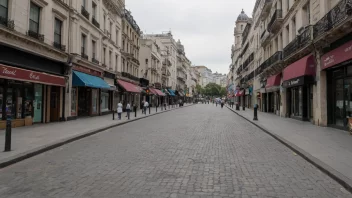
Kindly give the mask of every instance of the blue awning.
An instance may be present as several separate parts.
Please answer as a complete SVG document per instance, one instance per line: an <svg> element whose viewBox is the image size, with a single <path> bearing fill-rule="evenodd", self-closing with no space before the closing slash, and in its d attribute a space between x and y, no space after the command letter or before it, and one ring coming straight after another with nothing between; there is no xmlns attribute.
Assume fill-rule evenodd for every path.
<svg viewBox="0 0 352 198"><path fill-rule="evenodd" d="M168 91L170 94L170 96L175 96L175 94L174 90L170 89L168 89Z"/></svg>
<svg viewBox="0 0 352 198"><path fill-rule="evenodd" d="M73 71L73 75L72 86L80 86L96 88L105 89L111 89L111 86L101 78L87 74L77 71Z"/></svg>

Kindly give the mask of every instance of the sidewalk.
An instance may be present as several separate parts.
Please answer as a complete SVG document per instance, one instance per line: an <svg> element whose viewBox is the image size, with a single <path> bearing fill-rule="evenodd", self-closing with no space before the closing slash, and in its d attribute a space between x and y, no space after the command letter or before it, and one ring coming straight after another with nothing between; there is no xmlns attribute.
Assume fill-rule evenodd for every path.
<svg viewBox="0 0 352 198"><path fill-rule="evenodd" d="M118 120L117 112L115 115L115 120L112 120L112 114L101 116L81 118L72 121L43 124L37 124L32 126L15 128L12 129L12 152L3 152L5 139L5 131L0 129L0 168L4 167L15 162L19 161L38 154L72 141L85 137L121 124L140 119L149 116L149 112L147 109L147 115L142 114L142 110L138 110L136 119L134 111L130 116L131 120L127 120L126 113L123 113L122 120ZM168 106L166 111L161 111L160 106L157 113L155 107L150 109L151 115L152 115L177 109L170 106L170 110ZM186 103L184 107L192 105Z"/></svg>
<svg viewBox="0 0 352 198"><path fill-rule="evenodd" d="M283 118L273 114L258 112L258 121L253 121L253 109L247 109L244 111L235 111L235 106L233 109L228 107L228 108L256 125L275 137L277 139L297 151L302 156L314 164L319 167L336 180L341 180L340 183L344 183L351 191L352 181L352 137L349 132L327 127L321 127L314 125L309 122L304 122L289 118Z"/></svg>

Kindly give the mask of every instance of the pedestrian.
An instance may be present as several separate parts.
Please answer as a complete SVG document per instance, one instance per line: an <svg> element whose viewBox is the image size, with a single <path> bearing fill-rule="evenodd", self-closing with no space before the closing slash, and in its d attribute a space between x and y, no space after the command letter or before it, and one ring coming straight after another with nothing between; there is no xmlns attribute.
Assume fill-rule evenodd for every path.
<svg viewBox="0 0 352 198"><path fill-rule="evenodd" d="M127 102L126 109L127 115L125 116L129 118L127 119L130 120L130 117L131 107L129 102Z"/></svg>
<svg viewBox="0 0 352 198"><path fill-rule="evenodd" d="M146 101L145 100L143 107L144 114L146 115L146 111L149 106L149 103Z"/></svg>
<svg viewBox="0 0 352 198"><path fill-rule="evenodd" d="M123 106L120 101L117 106L118 120L121 120L122 108Z"/></svg>
<svg viewBox="0 0 352 198"><path fill-rule="evenodd" d="M225 101L223 100L221 100L221 108L223 108Z"/></svg>

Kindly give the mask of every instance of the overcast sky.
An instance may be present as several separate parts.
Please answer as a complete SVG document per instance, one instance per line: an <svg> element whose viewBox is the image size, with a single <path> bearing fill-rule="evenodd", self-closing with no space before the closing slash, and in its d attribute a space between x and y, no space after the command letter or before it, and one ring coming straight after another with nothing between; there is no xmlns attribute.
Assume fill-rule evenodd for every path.
<svg viewBox="0 0 352 198"><path fill-rule="evenodd" d="M131 11L134 18L144 33L159 33L171 30L175 40L180 39L185 48L187 57L191 60L193 65L204 65L211 69L213 72L228 73L231 62L231 46L234 41L233 30L237 17L243 8L247 16L251 17L255 0L125 0L127 9Z"/></svg>

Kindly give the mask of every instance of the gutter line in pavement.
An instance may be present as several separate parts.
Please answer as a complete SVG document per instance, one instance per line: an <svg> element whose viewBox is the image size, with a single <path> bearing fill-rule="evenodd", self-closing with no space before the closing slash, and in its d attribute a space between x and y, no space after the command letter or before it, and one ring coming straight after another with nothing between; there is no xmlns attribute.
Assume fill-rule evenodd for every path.
<svg viewBox="0 0 352 198"><path fill-rule="evenodd" d="M341 185L348 191L352 194L352 180L343 175L342 174L325 163L297 146L291 142L280 136L270 131L259 125L255 122L238 113L234 110L227 106L226 106L229 110L233 112L240 117L244 119L263 131L284 145L293 151L307 161L326 174Z"/></svg>
<svg viewBox="0 0 352 198"><path fill-rule="evenodd" d="M4 160L0 161L0 169L2 169L16 163L32 157L48 151L62 146L69 143L82 139L107 130L119 126L146 118L156 115L179 109L181 109L179 106L178 108L166 110L148 115L142 117L138 117L134 119L129 120L114 124L103 127L86 132L73 136L59 140L58 141L51 144L45 145L17 155L13 157L10 157ZM196 105L194 104L190 104L192 105L183 106L182 108Z"/></svg>

